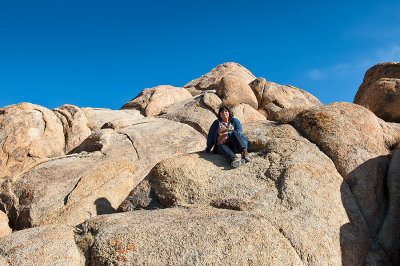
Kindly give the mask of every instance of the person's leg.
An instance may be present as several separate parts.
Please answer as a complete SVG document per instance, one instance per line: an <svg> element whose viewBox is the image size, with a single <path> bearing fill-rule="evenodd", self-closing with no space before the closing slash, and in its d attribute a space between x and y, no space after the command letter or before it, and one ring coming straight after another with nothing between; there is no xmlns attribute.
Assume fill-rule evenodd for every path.
<svg viewBox="0 0 400 266"><path fill-rule="evenodd" d="M242 163L242 162L236 155L231 149L228 145L223 144L221 145L216 146L215 151L220 154L224 156L232 166L232 167L236 168L240 166Z"/></svg>
<svg viewBox="0 0 400 266"><path fill-rule="evenodd" d="M223 144L216 146L216 147L215 151L219 154L223 155L228 161L229 162L231 162L233 158L237 157L236 156L233 152L227 145Z"/></svg>
<svg viewBox="0 0 400 266"><path fill-rule="evenodd" d="M231 142L233 145L233 151L236 153L240 152L242 156L242 160L243 159L247 162L251 161L250 160L249 156L248 158L248 153L246 148L245 143L242 137L239 132L235 131L233 131L230 137Z"/></svg>
<svg viewBox="0 0 400 266"><path fill-rule="evenodd" d="M246 147L243 139L241 135L236 131L232 131L232 133L230 137L230 139L233 145L233 149L235 153L238 153L243 151Z"/></svg>

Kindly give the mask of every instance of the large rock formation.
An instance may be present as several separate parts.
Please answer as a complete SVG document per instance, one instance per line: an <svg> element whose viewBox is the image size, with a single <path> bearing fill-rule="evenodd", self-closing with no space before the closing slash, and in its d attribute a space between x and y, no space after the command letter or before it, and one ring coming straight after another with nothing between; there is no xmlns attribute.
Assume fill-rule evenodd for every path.
<svg viewBox="0 0 400 266"><path fill-rule="evenodd" d="M73 228L63 225L51 225L23 230L3 238L0 241L0 249L2 253L0 257L0 264L2 261L2 265L71 265L76 266L81 265L85 265L85 258L79 249L75 242Z"/></svg>
<svg viewBox="0 0 400 266"><path fill-rule="evenodd" d="M358 105L347 103L334 103L323 106L313 108L299 114L294 123L297 129L301 131L303 135L321 147L328 156L332 159L341 175L345 178L357 200L357 202L363 215L366 220L372 234L375 234L385 216L386 206L385 186L387 169L390 158L390 147L395 143L389 143L382 126L384 122L378 118L370 111ZM398 136L394 138L399 140Z"/></svg>
<svg viewBox="0 0 400 266"><path fill-rule="evenodd" d="M156 165L150 175L150 183L160 203L167 207L195 205L209 205L231 209L239 209L265 219L291 243L293 251L298 254L303 263L320 264L355 264L365 256L369 243L369 232L349 188L337 171L332 161L313 144L303 138L290 126L284 125L280 126L270 122L247 124L245 133L249 140L249 149L256 152L251 155L252 161L237 169L231 170L229 164L218 155L188 155L177 158L171 158Z"/></svg>
<svg viewBox="0 0 400 266"><path fill-rule="evenodd" d="M194 264L365 265L400 264L399 228L400 124L386 122L364 107L349 103L334 103L322 106L318 100L308 93L288 85L283 86L255 77L245 68L235 63L224 63L184 87L160 86L145 90L120 110L86 108L64 105L53 110L27 103L0 108L0 212L3 216L1 227L5 236L0 239L0 265L50 264L71 265ZM247 137L251 161L234 170L220 154L196 153L205 148L208 130L222 104L230 105L235 116L242 122L243 134ZM397 63L387 63L373 68L367 74L366 88L398 79ZM384 99L397 102L397 94L392 91ZM396 116L393 107L390 115Z"/></svg>
<svg viewBox="0 0 400 266"><path fill-rule="evenodd" d="M388 62L375 65L366 72L364 79L357 92L354 99L354 103L359 104L367 108L386 121L395 122L400 122L400 62Z"/></svg>
<svg viewBox="0 0 400 266"><path fill-rule="evenodd" d="M108 128L95 132L72 152L76 152L70 156L45 161L4 185L0 201L3 205L3 209L8 213L13 228L19 229L53 223L76 225L95 215L113 212L128 195L132 188L139 183L156 162L175 155L201 150L205 145L205 140L203 136L186 125L161 119L142 119L122 128Z"/></svg>
<svg viewBox="0 0 400 266"><path fill-rule="evenodd" d="M400 150L396 149L393 154L387 176L387 186L389 197L387 215L379 231L371 248L366 257L366 261L371 264L373 264L377 262L381 264L391 264L398 265L400 262L400 242L398 241L400 238L400 220L400 165Z"/></svg>
<svg viewBox="0 0 400 266"><path fill-rule="evenodd" d="M184 86L186 88L193 92L191 93L198 94L204 90L213 90L217 89L222 78L228 75L237 77L247 84L248 84L256 78L251 72L244 67L239 64L233 62L229 62L217 66L207 73L198 78L191 81Z"/></svg>
<svg viewBox="0 0 400 266"><path fill-rule="evenodd" d="M140 180L135 180L133 163L126 158L109 158L99 152L91 155L74 155L43 163L27 172L8 187L8 191L2 193L2 201L9 215L11 226L15 229L20 229L55 223L61 224L76 225L95 215L113 212L129 193L131 189Z"/></svg>
<svg viewBox="0 0 400 266"><path fill-rule="evenodd" d="M243 103L247 104L251 106L255 109L258 109L258 105L257 100L253 92L248 84L238 77L229 75L222 78L219 85L217 92L218 96L222 99L223 104L227 106L235 106Z"/></svg>
<svg viewBox="0 0 400 266"><path fill-rule="evenodd" d="M64 155L65 142L62 123L56 115L49 109L36 105L28 103L22 103L8 106L0 108L0 181L6 178L10 178L24 170L35 165L36 162L42 159L60 156Z"/></svg>
<svg viewBox="0 0 400 266"><path fill-rule="evenodd" d="M214 265L218 264L235 265L245 265L249 264L260 265L268 264L273 265L302 265L301 261L298 255L292 247L290 241L275 227L267 219L250 214L229 210L220 210L209 207L193 207L148 211L139 211L103 216L93 219L89 223L89 230L94 233L94 244L90 249L90 260L93 265L108 265L124 263L128 265L163 265L167 263L173 265Z"/></svg>
<svg viewBox="0 0 400 266"><path fill-rule="evenodd" d="M268 119L271 120L276 120L280 111L287 109L306 109L317 105L321 105L321 102L315 97L311 94L305 91L289 85L281 85L271 82L266 81L264 78L258 78L249 84L254 92L255 95L258 101L258 105L259 109L264 110Z"/></svg>

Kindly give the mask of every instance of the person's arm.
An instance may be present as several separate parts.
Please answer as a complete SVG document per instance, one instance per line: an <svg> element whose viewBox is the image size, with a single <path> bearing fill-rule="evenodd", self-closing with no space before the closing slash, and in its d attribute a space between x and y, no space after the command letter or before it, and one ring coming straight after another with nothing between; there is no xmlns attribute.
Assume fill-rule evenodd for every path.
<svg viewBox="0 0 400 266"><path fill-rule="evenodd" d="M215 138L216 138L215 134L217 134L218 126L218 120L214 121L209 130L207 137L207 146L205 151L208 152L210 152L212 147L214 146Z"/></svg>
<svg viewBox="0 0 400 266"><path fill-rule="evenodd" d="M234 118L235 123L234 126L235 130L241 134L242 134L242 127L240 121L238 119Z"/></svg>
<svg viewBox="0 0 400 266"><path fill-rule="evenodd" d="M241 134L242 134L242 128L241 124L239 120L235 118L233 118L232 121L233 127L234 125L234 130ZM229 138L230 136L232 133L233 132L229 132L228 134Z"/></svg>

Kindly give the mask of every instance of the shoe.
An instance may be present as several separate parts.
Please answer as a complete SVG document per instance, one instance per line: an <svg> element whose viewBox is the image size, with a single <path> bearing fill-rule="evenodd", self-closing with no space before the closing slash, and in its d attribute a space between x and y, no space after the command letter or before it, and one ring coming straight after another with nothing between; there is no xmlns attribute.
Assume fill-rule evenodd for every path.
<svg viewBox="0 0 400 266"><path fill-rule="evenodd" d="M251 160L249 157L249 155L247 151L247 149L243 149L242 153L241 151L242 160L244 160L246 162L250 162Z"/></svg>
<svg viewBox="0 0 400 266"><path fill-rule="evenodd" d="M231 162L231 166L234 168L238 168L241 164L242 166L242 160L236 157L234 158L233 158Z"/></svg>

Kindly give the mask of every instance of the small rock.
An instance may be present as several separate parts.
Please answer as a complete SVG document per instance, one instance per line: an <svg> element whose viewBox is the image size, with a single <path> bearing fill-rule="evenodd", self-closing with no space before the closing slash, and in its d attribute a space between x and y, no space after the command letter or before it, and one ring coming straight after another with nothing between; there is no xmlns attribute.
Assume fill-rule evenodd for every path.
<svg viewBox="0 0 400 266"><path fill-rule="evenodd" d="M133 109L115 110L100 108L92 108L86 107L88 108L81 108L84 112L88 120L88 127L93 131L99 130L106 124L113 121L127 121L138 120L145 117L140 113L140 110Z"/></svg>
<svg viewBox="0 0 400 266"><path fill-rule="evenodd" d="M78 107L71 105L66 105L53 109L53 111L61 121L63 125L66 143L65 152L67 153L79 145L91 134L91 130L88 126L88 121L84 112Z"/></svg>
<svg viewBox="0 0 400 266"><path fill-rule="evenodd" d="M12 231L10 227L9 226L9 220L7 216L4 212L0 211L0 238L1 238L8 235L12 233Z"/></svg>
<svg viewBox="0 0 400 266"><path fill-rule="evenodd" d="M235 118L239 119L239 121L243 124L256 121L267 121L266 117L256 110L250 106L246 104L242 104L235 106L232 108L232 112Z"/></svg>
<svg viewBox="0 0 400 266"><path fill-rule="evenodd" d="M263 99L264 89L266 85L266 81L265 79L261 77L262 78L258 78L252 81L249 85L253 91L257 99L259 106L262 106Z"/></svg>
<svg viewBox="0 0 400 266"><path fill-rule="evenodd" d="M216 208L227 209L242 211L248 209L249 205L249 203L240 199L234 198L230 198L232 199L217 199L212 201L210 205Z"/></svg>
<svg viewBox="0 0 400 266"><path fill-rule="evenodd" d="M187 99L192 98L191 93L184 88L179 87L175 87L168 85L163 85L152 88L144 89L139 95L129 102L123 105L121 109L132 108L140 108L144 112L146 116L155 116L159 114L167 107L171 105L182 101Z"/></svg>
<svg viewBox="0 0 400 266"><path fill-rule="evenodd" d="M213 93L208 92L203 95L203 100L204 104L213 110L216 115L218 115L218 113L219 109L222 104L222 102L220 98L214 93Z"/></svg>
<svg viewBox="0 0 400 266"><path fill-rule="evenodd" d="M202 101L200 95L195 97L170 106L158 117L167 119L186 124L190 126L199 132L204 136L207 136L209 128L216 118L216 116Z"/></svg>

